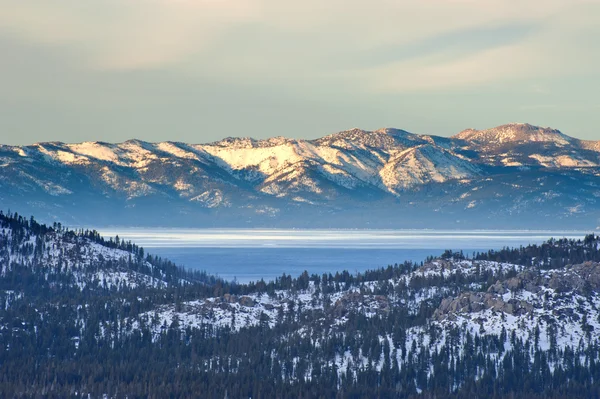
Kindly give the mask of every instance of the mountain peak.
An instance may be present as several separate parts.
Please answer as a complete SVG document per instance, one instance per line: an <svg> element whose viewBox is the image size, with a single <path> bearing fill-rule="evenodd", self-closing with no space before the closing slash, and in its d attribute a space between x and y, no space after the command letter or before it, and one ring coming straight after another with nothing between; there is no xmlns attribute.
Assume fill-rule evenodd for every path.
<svg viewBox="0 0 600 399"><path fill-rule="evenodd" d="M559 145L566 145L573 141L573 138L569 137L558 130L547 127L542 127L536 126L526 123L511 123L484 130L467 129L452 137L454 138L474 142L481 144L498 145L509 143L526 142L553 142Z"/></svg>
<svg viewBox="0 0 600 399"><path fill-rule="evenodd" d="M425 141L419 136L401 129L387 128L383 128L372 131L365 130L357 128L351 129L328 135L313 141L318 145L326 145L339 147L348 149L357 146L361 146L386 150L401 148L420 144Z"/></svg>
<svg viewBox="0 0 600 399"><path fill-rule="evenodd" d="M376 130L372 133L377 133L386 134L392 136L410 136L414 135L414 134L402 129L392 128L381 128Z"/></svg>
<svg viewBox="0 0 600 399"><path fill-rule="evenodd" d="M235 149L261 148L272 147L284 145L295 140L291 139L281 136L277 136L266 139L256 139L249 137L228 137L218 141L208 144L211 146L223 147L227 147Z"/></svg>
<svg viewBox="0 0 600 399"><path fill-rule="evenodd" d="M36 147L47 147L47 146L51 147L55 147L64 145L64 143L60 141L46 141L42 142L37 142L31 145L31 146Z"/></svg>

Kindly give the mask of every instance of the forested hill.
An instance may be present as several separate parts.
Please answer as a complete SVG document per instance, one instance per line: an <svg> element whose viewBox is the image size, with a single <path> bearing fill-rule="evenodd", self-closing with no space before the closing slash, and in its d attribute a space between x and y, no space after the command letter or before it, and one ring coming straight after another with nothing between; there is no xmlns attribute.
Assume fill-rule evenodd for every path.
<svg viewBox="0 0 600 399"><path fill-rule="evenodd" d="M59 225L44 226L32 219L0 212L0 397L89 397L328 398L380 397L385 398L589 398L600 397L600 238L590 234L581 240L551 240L543 245L466 255L448 252L419 264L405 262L361 274L342 273L292 277L285 275L273 281L238 284L179 269L170 262L153 257L132 243L100 237L95 231L71 231Z"/></svg>
<svg viewBox="0 0 600 399"><path fill-rule="evenodd" d="M0 211L0 256L3 276L11 276L11 284L17 284L16 288L31 288L29 278L43 278L44 282L36 281L55 289L76 287L83 290L114 289L131 289L139 286L150 287L163 287L180 284L185 280L191 281L201 279L205 276L188 272L165 260L145 254L143 249L132 243L121 240L117 237L106 240L93 230L70 230L57 223L52 226L40 224L32 217L28 219L16 214L5 214Z"/></svg>

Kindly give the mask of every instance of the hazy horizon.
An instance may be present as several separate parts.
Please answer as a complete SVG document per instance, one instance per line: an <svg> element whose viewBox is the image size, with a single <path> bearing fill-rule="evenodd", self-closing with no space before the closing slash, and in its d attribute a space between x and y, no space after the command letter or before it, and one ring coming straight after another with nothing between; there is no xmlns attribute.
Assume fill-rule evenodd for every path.
<svg viewBox="0 0 600 399"><path fill-rule="evenodd" d="M491 249L490 242L508 244L539 243L551 238L582 239L588 232L581 230L557 230L553 229L543 230L481 230L465 229L461 230L439 229L303 229L275 228L271 229L259 228L203 228L117 227L111 228L97 227L98 232L107 238L119 236L121 240L129 240L145 248L184 247L253 248L251 247L272 248L405 248L461 249L455 245L460 241L465 248Z"/></svg>
<svg viewBox="0 0 600 399"><path fill-rule="evenodd" d="M451 137L459 133L459 131L446 135L441 135L419 132L410 131L401 127L395 127L389 126L375 129L365 129L358 127L354 127L346 129L329 132L313 137L303 138L279 135L279 136L260 137L248 136L225 136L219 137L212 141L196 142L188 142L186 143L197 145L208 144L213 142L217 142L231 137L257 139L255 140L266 140L277 137L284 137L289 139L310 140L318 139L328 135L350 130L357 129L368 131L374 131L384 129L396 129L408 131L410 133L418 135L445 137ZM165 140L152 141L146 140L136 137L129 138L118 141L95 140L75 141L66 142L58 140L47 140L17 144L5 142L0 142L0 145L5 145L22 146L33 145L38 143L53 142L68 144L78 144L84 142L104 142L112 144L120 144L128 141L137 140L153 143L168 142L176 142L179 140L163 139ZM589 139L578 137L570 134L559 129L557 129L566 135L581 140L589 140ZM491 126L486 128L476 129L477 130L483 130L496 127L497 126ZM556 129L553 126L540 126L538 127ZM528 123L526 122L510 122L513 123ZM460 131L469 129L472 127L468 127ZM592 141L600 140L600 136L597 139Z"/></svg>

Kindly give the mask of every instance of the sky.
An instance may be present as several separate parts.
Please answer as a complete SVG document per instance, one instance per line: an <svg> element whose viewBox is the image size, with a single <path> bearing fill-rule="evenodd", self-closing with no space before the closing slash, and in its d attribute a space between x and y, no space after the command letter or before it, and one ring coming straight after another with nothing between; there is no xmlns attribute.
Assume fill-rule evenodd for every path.
<svg viewBox="0 0 600 399"><path fill-rule="evenodd" d="M466 128L482 129L517 121L556 128L573 137L600 141L600 0L243 0L0 0L0 144L27 144L43 141L97 141L120 142L134 138L150 141L181 141L201 144L230 136L315 138L354 127L369 129L395 127L422 134L453 135Z"/></svg>

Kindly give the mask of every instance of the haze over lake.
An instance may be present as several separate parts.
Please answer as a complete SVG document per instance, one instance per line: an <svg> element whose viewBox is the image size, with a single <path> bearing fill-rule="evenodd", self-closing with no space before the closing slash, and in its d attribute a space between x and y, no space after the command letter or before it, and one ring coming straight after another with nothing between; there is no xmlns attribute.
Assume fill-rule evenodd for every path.
<svg viewBox="0 0 600 399"><path fill-rule="evenodd" d="M148 252L171 260L177 264L192 269L202 270L226 279L236 279L241 282L263 279L268 280L280 276L284 273L296 276L306 270L311 274L333 273L344 270L359 272L409 260L419 262L431 255L438 256L446 249L461 250L470 255L475 251L484 251L544 242L550 238L581 238L591 232L575 231L454 231L424 230L304 230L270 229L180 229L158 228L106 228L99 231L105 236L118 236L122 239L129 240L145 248Z"/></svg>

